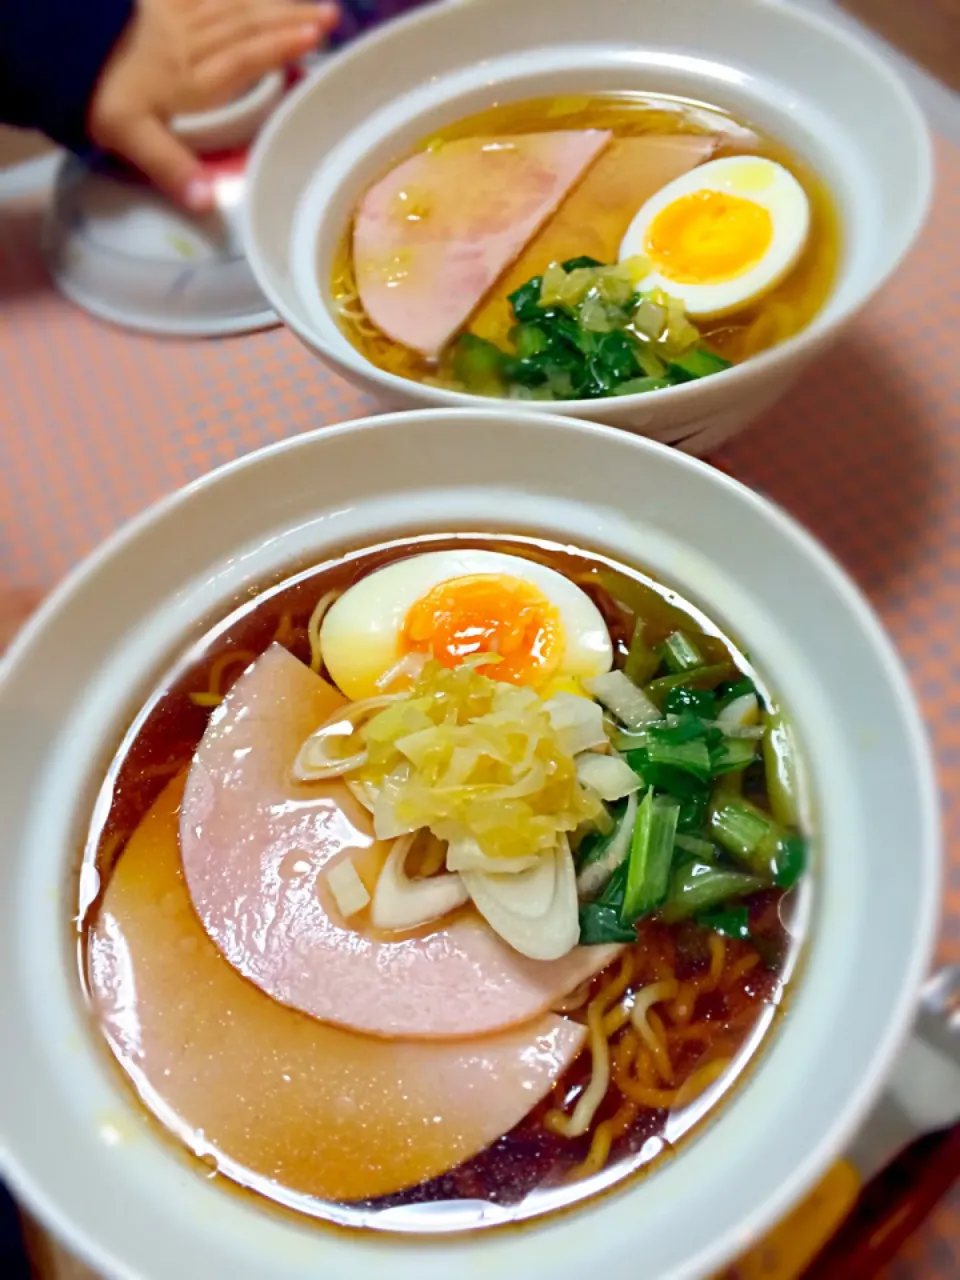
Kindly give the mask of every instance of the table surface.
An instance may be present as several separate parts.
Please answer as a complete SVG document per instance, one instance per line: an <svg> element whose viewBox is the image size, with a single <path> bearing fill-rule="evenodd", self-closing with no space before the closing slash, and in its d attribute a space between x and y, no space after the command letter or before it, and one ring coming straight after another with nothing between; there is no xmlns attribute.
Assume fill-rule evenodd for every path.
<svg viewBox="0 0 960 1280"><path fill-rule="evenodd" d="M943 141L938 146L938 189L932 218L917 249L893 282L785 403L712 460L789 509L827 545L864 589L882 616L908 666L935 744L943 793L948 861L939 960L960 963L960 352L960 149ZM0 606L24 613L83 556L123 521L184 482L261 444L371 411L370 402L318 364L283 330L206 343L152 339L111 330L60 301L47 281L38 253L39 211L26 199L0 204ZM958 1187L907 1245L884 1279L960 1275L960 1192Z"/></svg>

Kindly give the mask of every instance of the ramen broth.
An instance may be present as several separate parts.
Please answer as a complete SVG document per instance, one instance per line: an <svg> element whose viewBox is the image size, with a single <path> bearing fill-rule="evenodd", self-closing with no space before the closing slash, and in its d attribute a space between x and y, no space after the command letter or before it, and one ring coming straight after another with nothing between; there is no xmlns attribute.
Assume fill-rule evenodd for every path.
<svg viewBox="0 0 960 1280"><path fill-rule="evenodd" d="M504 348L516 321L507 297L552 264L586 255L603 263L616 263L624 235L637 212L636 177L628 163L618 164L618 147L631 138L709 137L716 140L711 159L750 155L777 162L798 181L809 203L809 231L802 252L786 276L772 289L729 314L695 321L705 348L735 365L789 338L807 326L825 304L837 275L841 244L839 217L827 186L803 159L772 137L718 109L694 101L648 95L614 93L550 98L500 104L447 126L422 141L417 153L462 139L545 133L558 130L611 130L614 140L491 287L462 329ZM367 316L359 297L354 258L354 222L345 228L334 255L329 287L343 332L363 356L381 369L409 379L457 387L450 345L433 360L386 336Z"/></svg>
<svg viewBox="0 0 960 1280"><path fill-rule="evenodd" d="M424 1047L352 1035L275 1000L235 970L208 935L191 903L178 842L178 819L185 778L214 708L249 666L275 642L307 666L314 655L307 626L319 598L364 580L373 570L427 552L468 547L501 551L550 567L585 589L609 628L618 667L627 659L638 615L644 619L646 642L657 647L683 629L712 670L729 663L732 678L751 677L764 704L771 701L742 652L697 609L641 571L541 540L462 535L426 537L388 544L312 567L252 594L198 643L152 695L120 746L97 807L80 880L81 969L90 1009L119 1067L149 1113L213 1172L274 1202L336 1224L401 1230L445 1231L524 1218L561 1207L655 1162L718 1104L740 1078L782 1007L784 989L797 961L808 895L807 879L786 894L774 886L749 897L749 936L733 938L689 920L670 924L655 915L640 921L635 939L598 974L555 1004L555 1021L600 1028L609 1049L610 1081L587 1133L565 1137L564 1122L589 1086L593 1060L586 1042L534 1108L482 1149L458 1160L472 1138L444 1127L442 1099L417 1098L417 1056ZM738 795L768 805L764 767L759 758L738 777ZM631 1020L631 995L659 985L642 1034ZM481 1041L495 1055L530 1033L519 1027ZM434 1044L450 1071L458 1071L462 1047ZM371 1081L369 1099L349 1095L356 1074ZM550 1050L542 1036L532 1067L544 1067ZM386 1179L399 1184L385 1194L368 1194ZM358 1135L364 1158L343 1146Z"/></svg>

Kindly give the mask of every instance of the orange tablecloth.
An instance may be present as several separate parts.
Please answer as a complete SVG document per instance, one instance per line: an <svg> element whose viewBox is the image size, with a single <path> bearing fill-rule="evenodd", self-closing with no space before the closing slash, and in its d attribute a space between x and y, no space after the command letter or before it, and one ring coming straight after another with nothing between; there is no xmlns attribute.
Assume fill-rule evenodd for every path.
<svg viewBox="0 0 960 1280"><path fill-rule="evenodd" d="M790 509L820 537L861 584L884 619L907 663L936 745L950 851L939 958L960 963L960 240L960 150L941 143L936 207L921 244L894 282L786 402L714 460ZM213 466L272 440L370 411L369 401L320 367L285 330L208 343L164 341L116 332L86 317L58 298L46 280L37 249L39 219L34 212L0 213L0 599L24 610L116 526L151 501ZM960 1189L914 1237L885 1280L960 1276Z"/></svg>

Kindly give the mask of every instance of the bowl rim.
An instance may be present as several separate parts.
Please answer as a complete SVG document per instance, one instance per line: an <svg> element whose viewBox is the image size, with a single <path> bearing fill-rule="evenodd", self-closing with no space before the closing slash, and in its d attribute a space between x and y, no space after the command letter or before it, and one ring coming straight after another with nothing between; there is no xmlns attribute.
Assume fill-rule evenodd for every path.
<svg viewBox="0 0 960 1280"><path fill-rule="evenodd" d="M888 1010L884 1031L857 1092L850 1094L832 1128L774 1192L710 1246L709 1256L697 1255L672 1275L693 1277L735 1255L745 1237L756 1238L780 1219L817 1180L864 1120L883 1087L914 1017L916 997L932 956L939 916L939 871L942 861L939 793L931 744L902 662L873 607L837 560L790 513L728 474L665 445L597 423L540 412L524 420L524 429L587 435L599 444L606 438L631 445L639 457L648 452L669 454L672 466L710 476L710 482L777 525L839 594L884 669L895 705L907 730L907 752L916 770L923 827L917 855L925 875L924 892L918 900L917 927L908 965L903 968L897 998ZM123 524L71 570L40 606L0 659L0 698L15 680L17 668L38 637L55 623L60 610L86 589L87 579L105 564L130 549L142 533L173 518L179 509L238 473L256 468L265 459L316 447L318 440L354 435L374 436L409 423L486 419L497 422L513 415L504 408L463 410L415 410L348 421L277 441L222 465L169 494ZM66 1210L26 1173L5 1145L0 1148L0 1166L13 1191L83 1260L107 1274L139 1279ZM584 1214L604 1199L584 1206Z"/></svg>
<svg viewBox="0 0 960 1280"><path fill-rule="evenodd" d="M926 117L896 66L871 42L824 13L772 0L759 0L782 24L804 26L845 48L848 55L869 66L886 85L913 132L919 179L907 232L897 253L891 256L871 284L826 323L819 313L806 327L783 342L716 376L613 400L625 414L636 406L694 405L716 388L716 377L722 377L723 391L731 396L754 380L810 359L883 288L917 243L932 206L935 181L935 158L932 133ZM243 246L255 278L270 306L299 339L346 375L373 382L385 396L415 397L432 408L463 408L506 403L517 411L542 412L541 402L485 397L413 381L379 368L349 342L335 351L311 325L291 315L283 297L273 289L269 271L254 232L251 193L256 186L273 139L334 64L360 61L381 48L385 57L395 32L444 21L462 9L506 0L443 0L369 30L333 58L324 60L282 101L254 142L247 165L247 192L239 222ZM551 402L548 412L576 417L594 414L604 401L578 399ZM325 309L337 323L322 292ZM289 259L290 242L284 249Z"/></svg>
<svg viewBox="0 0 960 1280"><path fill-rule="evenodd" d="M267 119L275 104L280 102L286 86L286 78L283 72L274 70L262 75L246 92L222 105L173 117L171 127L174 134L186 142L203 150L208 146L209 134L216 134L226 128L245 131L247 143L253 138L262 122Z"/></svg>

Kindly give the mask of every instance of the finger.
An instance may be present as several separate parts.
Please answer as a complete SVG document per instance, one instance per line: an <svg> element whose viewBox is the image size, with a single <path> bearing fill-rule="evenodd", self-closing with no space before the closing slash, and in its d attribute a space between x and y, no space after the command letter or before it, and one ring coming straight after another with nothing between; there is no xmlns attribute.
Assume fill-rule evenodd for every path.
<svg viewBox="0 0 960 1280"><path fill-rule="evenodd" d="M317 43L335 28L340 18L340 9L335 3L307 4L285 0L261 0L260 3L220 14L200 31L196 32L191 42L191 62L196 67L235 46L297 29L313 28L312 43Z"/></svg>
<svg viewBox="0 0 960 1280"><path fill-rule="evenodd" d="M109 148L133 165L165 194L194 212L204 212L213 207L213 187L200 160L181 142L172 135L167 126L154 116L141 116L126 122L107 143Z"/></svg>
<svg viewBox="0 0 960 1280"><path fill-rule="evenodd" d="M196 93L209 100L226 100L248 90L254 82L270 72L278 69L315 47L318 38L316 25L306 25L301 22L239 42L208 58L202 65L195 67L192 86Z"/></svg>

